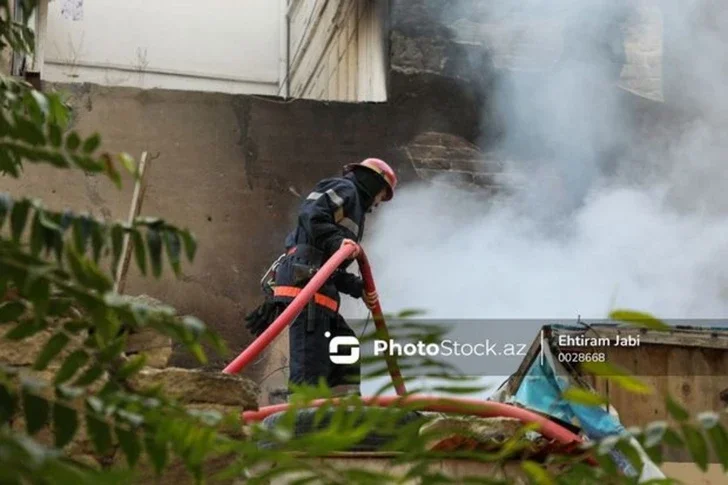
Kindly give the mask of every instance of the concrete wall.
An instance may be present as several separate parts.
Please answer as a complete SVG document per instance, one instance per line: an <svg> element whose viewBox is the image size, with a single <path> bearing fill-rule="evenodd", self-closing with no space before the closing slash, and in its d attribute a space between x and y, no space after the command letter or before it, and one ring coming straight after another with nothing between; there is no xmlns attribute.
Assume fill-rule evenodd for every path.
<svg viewBox="0 0 728 485"><path fill-rule="evenodd" d="M67 1L57 0L49 3L43 79L52 82L89 82L103 85L277 95L283 67L281 61L284 49L281 44L284 1L273 0L248 0L244 2L213 0L202 2L191 0L130 0L122 2L111 0L86 1L79 12L66 10Z"/></svg>

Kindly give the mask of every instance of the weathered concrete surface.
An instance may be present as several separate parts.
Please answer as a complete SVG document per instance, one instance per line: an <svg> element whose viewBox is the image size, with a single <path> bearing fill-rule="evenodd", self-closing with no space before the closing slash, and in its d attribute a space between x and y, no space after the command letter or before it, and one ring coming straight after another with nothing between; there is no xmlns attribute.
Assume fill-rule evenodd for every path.
<svg viewBox="0 0 728 485"><path fill-rule="evenodd" d="M523 423L513 418L481 418L457 416L443 416L434 419L421 427L420 434L426 440L426 448L435 451L467 451L477 450L485 452L497 452L509 441L513 439L523 429ZM523 445L520 456L532 456L544 451L551 442L536 433L535 436L520 440L519 444Z"/></svg>
<svg viewBox="0 0 728 485"><path fill-rule="evenodd" d="M623 88L652 100L662 101L662 11L657 0L642 0L635 2L616 1L607 5L603 2L585 1L553 8L545 4L516 6L509 2L478 2L471 0L457 0L440 5L426 0L402 0L394 2L395 30L392 37L394 69L442 74L478 83L500 71L546 72L565 62L575 61L604 66L613 63L614 81Z"/></svg>
<svg viewBox="0 0 728 485"><path fill-rule="evenodd" d="M209 404L227 406L237 406L240 411L246 410L257 409L258 388L250 380L239 376L228 375L217 372L209 372L197 370L176 368L156 369L144 369L131 379L132 388L139 391L161 385L166 395L175 399L184 404Z"/></svg>

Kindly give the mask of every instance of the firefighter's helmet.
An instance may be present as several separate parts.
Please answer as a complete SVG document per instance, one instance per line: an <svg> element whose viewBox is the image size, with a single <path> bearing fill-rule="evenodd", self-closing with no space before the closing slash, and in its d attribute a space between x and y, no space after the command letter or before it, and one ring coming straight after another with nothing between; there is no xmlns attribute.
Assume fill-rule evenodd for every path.
<svg viewBox="0 0 728 485"><path fill-rule="evenodd" d="M349 164L344 167L344 172L345 174L357 168L365 168L374 171L382 177L386 183L387 187L387 192L383 200L388 201L392 199L398 181L395 172L387 163L380 159L374 158L369 158L359 163Z"/></svg>

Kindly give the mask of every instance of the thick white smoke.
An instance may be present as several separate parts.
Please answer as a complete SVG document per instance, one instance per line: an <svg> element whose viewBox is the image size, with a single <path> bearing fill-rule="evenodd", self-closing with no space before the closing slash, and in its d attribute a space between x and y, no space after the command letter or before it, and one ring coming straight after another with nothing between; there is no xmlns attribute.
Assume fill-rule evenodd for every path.
<svg viewBox="0 0 728 485"><path fill-rule="evenodd" d="M511 193L484 205L481 198L438 183L406 186L370 221L364 246L370 257L385 312L417 307L426 311L429 318L605 318L610 310L618 307L650 312L662 318L719 318L728 316L728 170L725 128L728 115L727 8L708 1L640 2L642 17L627 9L628 22L619 23L626 13L616 1L561 0L545 2L495 2L483 20L466 17L474 25L516 25L521 37L532 37L520 53L511 41L501 67L515 69L500 81L494 96L504 125L504 136L496 149L510 155L502 181L527 180L509 187ZM608 34L590 43L613 24L623 31L639 29L640 20L653 31L657 19L661 67L654 84L668 107L685 111L690 115L667 115L636 137L635 107L624 104L630 65L639 67L639 46L620 41L616 48L604 41ZM550 18L559 28L562 52L579 50L567 61L539 58L554 51L533 49L538 43L538 24L547 25ZM535 74L516 69L518 60L540 66ZM621 46L627 46L624 62L617 59ZM363 312L358 304L347 312L352 316ZM500 49L493 41L490 46L496 58ZM655 72L654 66L646 66L643 75ZM459 35L466 31L460 23Z"/></svg>
<svg viewBox="0 0 728 485"><path fill-rule="evenodd" d="M603 319L611 307L627 307L652 312L664 318L719 318L728 315L728 223L726 216L728 166L725 162L724 119L728 114L728 71L723 66L728 51L719 31L728 32L728 7L714 12L711 19L719 25L704 25L705 15L696 2L681 2L683 7L662 8L663 43L672 47L669 62L678 65L662 69L662 86L670 82L676 98L690 94L691 121L656 126L651 139L630 137L630 117L615 85L604 82L605 72L613 67L601 52L591 52L586 63L575 62L523 83L518 72L502 83L494 96L504 114L505 136L499 148L527 150L531 157L509 159L502 182L527 180L509 188L512 194L485 205L481 197L441 184L410 185L399 190L395 199L371 218L364 245L372 261L382 301L390 311L413 307L427 310L428 316L462 318L574 318L578 315ZM599 1L600 9L578 9L579 14L599 13L597 20L569 14L567 26L609 23L621 11ZM604 152L616 143L628 151L617 155ZM563 4L564 10L576 3L572 0L560 0L549 5ZM507 14L528 17L525 7L515 13L510 6ZM687 72L689 81L665 80ZM543 2L523 2L535 10Z"/></svg>

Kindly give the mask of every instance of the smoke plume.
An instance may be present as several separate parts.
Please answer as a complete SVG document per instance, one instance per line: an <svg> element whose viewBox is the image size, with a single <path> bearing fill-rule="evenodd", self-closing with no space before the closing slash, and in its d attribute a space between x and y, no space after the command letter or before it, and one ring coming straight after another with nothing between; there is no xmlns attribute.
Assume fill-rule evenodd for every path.
<svg viewBox="0 0 728 485"><path fill-rule="evenodd" d="M728 142L724 135L728 113L728 33L728 8L712 1L632 2L581 0L495 2L476 18L463 10L456 21L449 20L454 38L465 43L479 42L489 51L499 76L492 97L504 137L486 148L490 157L499 152L505 168L497 179L505 190L487 204L472 193L435 182L407 185L370 221L364 245L371 260L383 307L387 313L417 307L433 318L470 318L603 319L616 307L649 312L661 318L720 318L728 316L728 166L725 162ZM348 316L363 316L363 306L347 304Z"/></svg>
<svg viewBox="0 0 728 485"><path fill-rule="evenodd" d="M603 318L615 307L647 311L664 318L719 318L728 315L728 240L726 143L723 136L728 104L725 33L728 29L728 8L718 9L708 2L644 2L626 5L613 1L560 0L556 2L498 2L479 19L461 20L456 33L462 37L476 29L479 21L496 66L502 72L493 95L505 135L493 149L507 158L499 180L508 192L486 205L472 193L436 183L405 186L371 221L364 245L372 261L382 303L390 311L420 307L431 317L462 318ZM640 125L640 111L656 113ZM554 44L557 31L561 48L546 48ZM645 57L646 48L658 50Z"/></svg>

